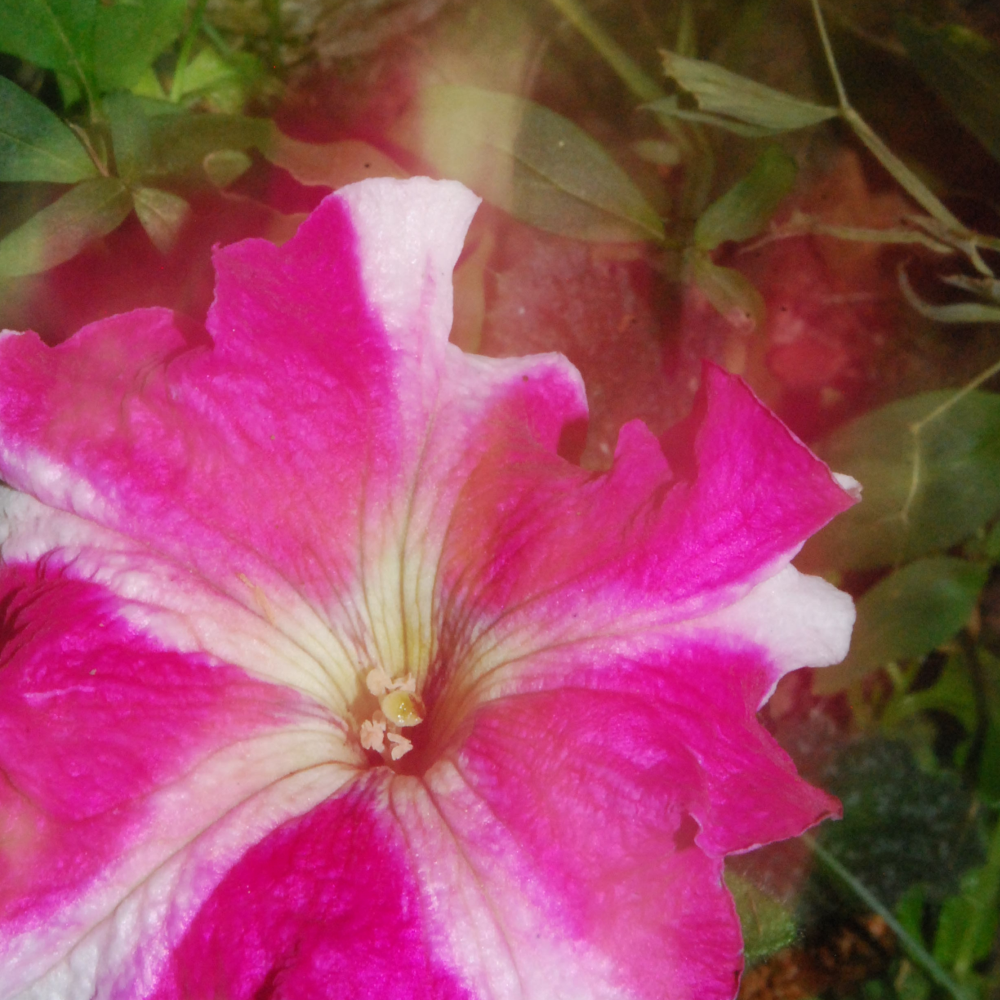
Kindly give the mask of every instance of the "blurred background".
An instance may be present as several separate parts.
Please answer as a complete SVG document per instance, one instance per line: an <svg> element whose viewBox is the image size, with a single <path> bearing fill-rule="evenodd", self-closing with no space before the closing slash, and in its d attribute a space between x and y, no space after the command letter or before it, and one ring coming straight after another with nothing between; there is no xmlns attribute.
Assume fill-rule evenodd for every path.
<svg viewBox="0 0 1000 1000"><path fill-rule="evenodd" d="M456 273L456 344L491 357L560 350L583 372L593 418L578 459L590 469L608 466L621 423L639 417L660 435L689 412L705 358L737 374L831 466L862 481L866 500L807 545L797 562L852 592L860 612L851 654L842 666L786 677L762 717L805 775L842 798L845 818L807 837L732 859L727 876L742 918L748 963L740 996L789 1000L820 997L916 1000L1000 998L1000 520L1000 10L982 0L464 0L22 0L0 6L0 328L33 329L54 345L95 319L141 306L169 306L199 322L212 302L211 246L255 235L283 241L328 191L368 176L426 174L461 179L484 198Z"/></svg>

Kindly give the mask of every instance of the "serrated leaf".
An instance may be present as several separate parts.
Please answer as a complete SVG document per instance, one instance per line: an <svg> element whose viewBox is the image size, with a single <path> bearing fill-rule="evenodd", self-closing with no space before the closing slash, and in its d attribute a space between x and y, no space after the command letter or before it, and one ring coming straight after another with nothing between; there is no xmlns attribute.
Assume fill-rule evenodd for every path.
<svg viewBox="0 0 1000 1000"><path fill-rule="evenodd" d="M835 470L854 476L863 486L863 502L837 518L810 543L805 554L811 565L860 570L901 563L957 544L993 518L1000 509L1000 396L976 390L960 396L952 389L927 393L894 402L845 425L817 446L820 456Z"/></svg>
<svg viewBox="0 0 1000 1000"><path fill-rule="evenodd" d="M133 87L160 54L172 44L183 29L187 0L109 0L99 0L95 17L93 51L94 76L99 90L105 92Z"/></svg>
<svg viewBox="0 0 1000 1000"><path fill-rule="evenodd" d="M663 222L625 172L597 142L575 124L550 109L513 95L468 86L431 86L424 92L424 154L438 174L460 180L493 204L539 228L576 238L614 241L664 238Z"/></svg>
<svg viewBox="0 0 1000 1000"><path fill-rule="evenodd" d="M986 39L966 28L954 24L933 30L911 17L899 17L896 23L897 33L918 72L929 86L942 98L962 124L977 137L995 159L1000 160L1000 51Z"/></svg>
<svg viewBox="0 0 1000 1000"><path fill-rule="evenodd" d="M41 102L4 77L0 77L0 181L44 181L60 183L72 183L95 175L97 170L81 143L69 128Z"/></svg>
<svg viewBox="0 0 1000 1000"><path fill-rule="evenodd" d="M764 229L781 202L793 188L797 174L796 161L777 146L771 146L760 155L750 172L735 184L704 211L696 223L693 239L696 249L710 252L726 241L743 241L756 235Z"/></svg>
<svg viewBox="0 0 1000 1000"><path fill-rule="evenodd" d="M190 210L188 203L181 197L159 189L146 187L133 188L133 197L136 214L154 245L164 254L168 253L173 247Z"/></svg>
<svg viewBox="0 0 1000 1000"><path fill-rule="evenodd" d="M60 72L78 80L91 80L93 60L93 39L98 0L8 0L0 3L0 49L42 67Z"/></svg>
<svg viewBox="0 0 1000 1000"><path fill-rule="evenodd" d="M683 57L674 53L663 52L663 61L666 74L694 96L701 111L725 115L739 122L779 132L808 127L837 116L838 109L801 100L747 78L731 72L711 62Z"/></svg>
<svg viewBox="0 0 1000 1000"><path fill-rule="evenodd" d="M104 177L80 183L0 241L0 276L10 277L38 273L70 259L89 243L112 231L126 218L132 207L131 195L119 179Z"/></svg>
<svg viewBox="0 0 1000 1000"><path fill-rule="evenodd" d="M730 869L725 874L725 883L733 897L740 921L746 962L751 965L763 960L794 941L797 934L797 928L792 913L781 903L748 880Z"/></svg>
<svg viewBox="0 0 1000 1000"><path fill-rule="evenodd" d="M869 672L891 662L921 658L951 638L968 622L988 574L988 568L959 558L941 556L920 559L894 572L871 588L857 602L857 619L848 656L841 664L818 672L814 679L814 690L826 694L842 690Z"/></svg>

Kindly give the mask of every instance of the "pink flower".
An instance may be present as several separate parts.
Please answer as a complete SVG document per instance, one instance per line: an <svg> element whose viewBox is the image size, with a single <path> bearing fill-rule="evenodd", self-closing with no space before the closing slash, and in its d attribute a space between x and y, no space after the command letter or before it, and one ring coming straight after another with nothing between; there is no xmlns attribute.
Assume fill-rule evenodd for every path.
<svg viewBox="0 0 1000 1000"><path fill-rule="evenodd" d="M464 355L446 342L451 318L450 274L477 202L459 185L421 180L358 183L327 199L284 248L254 239L217 251L217 298L204 333L164 310L143 310L94 323L54 349L30 334L0 340L0 473L4 480L0 694L0 997L189 1000L484 998L730 998L741 968L739 925L720 876L724 855L795 834L837 810L836 802L801 780L754 715L784 671L841 659L854 615L848 597L788 565L803 540L853 500L834 478L738 381L710 368L694 415L662 448L640 423L624 426L610 472L588 473L558 455L586 413L580 376L560 355L500 361Z"/></svg>

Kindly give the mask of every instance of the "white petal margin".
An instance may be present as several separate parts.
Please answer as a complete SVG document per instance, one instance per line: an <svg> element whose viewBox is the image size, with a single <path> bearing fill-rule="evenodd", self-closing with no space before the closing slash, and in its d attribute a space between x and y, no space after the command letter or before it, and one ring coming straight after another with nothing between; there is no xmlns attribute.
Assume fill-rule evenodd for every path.
<svg viewBox="0 0 1000 1000"><path fill-rule="evenodd" d="M457 181L435 181L425 177L408 179L374 178L343 187L334 194L347 205L356 230L361 271L367 298L392 335L411 331L414 325L423 326L435 340L446 342L452 326L453 310L452 272L463 247L465 234L481 200Z"/></svg>
<svg viewBox="0 0 1000 1000"><path fill-rule="evenodd" d="M762 699L759 707L768 701L782 676L801 667L824 667L839 663L847 655L856 615L853 601L850 596L819 577L805 575L789 565L770 578L760 583L742 598L726 608L688 623L687 629L717 631L741 637L767 650L776 673L771 686Z"/></svg>

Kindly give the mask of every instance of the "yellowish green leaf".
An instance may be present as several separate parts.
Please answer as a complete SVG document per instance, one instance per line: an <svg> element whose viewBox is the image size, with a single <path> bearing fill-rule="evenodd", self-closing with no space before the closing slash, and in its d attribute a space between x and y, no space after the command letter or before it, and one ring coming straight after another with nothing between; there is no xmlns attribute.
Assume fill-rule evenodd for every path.
<svg viewBox="0 0 1000 1000"><path fill-rule="evenodd" d="M154 245L164 254L168 253L173 247L190 210L188 203L181 197L159 189L146 187L138 187L133 190L134 208L139 219Z"/></svg>
<svg viewBox="0 0 1000 1000"><path fill-rule="evenodd" d="M537 227L580 239L617 240L663 239L663 222L638 188L599 143L568 119L538 104L513 95L471 87L431 86L423 94L424 153L436 173L463 181L485 199Z"/></svg>
<svg viewBox="0 0 1000 1000"><path fill-rule="evenodd" d="M88 244L115 229L131 211L132 201L127 187L118 178L98 178L80 183L0 241L0 275L8 277L32 274L47 270L73 257Z"/></svg>

